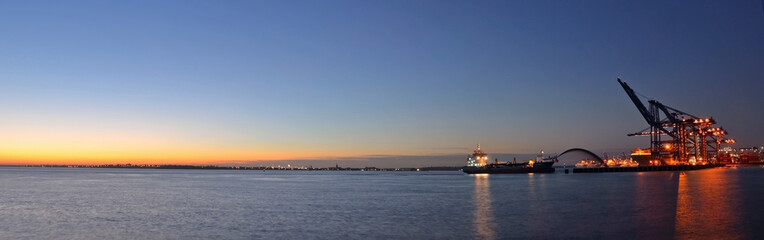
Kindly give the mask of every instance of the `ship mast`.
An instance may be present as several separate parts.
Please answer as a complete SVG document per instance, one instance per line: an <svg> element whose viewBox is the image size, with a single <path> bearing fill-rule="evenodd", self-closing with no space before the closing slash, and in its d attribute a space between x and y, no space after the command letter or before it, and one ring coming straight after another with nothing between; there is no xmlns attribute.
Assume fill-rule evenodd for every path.
<svg viewBox="0 0 764 240"><path fill-rule="evenodd" d="M481 150L480 144L478 143L476 148L473 152L473 154L469 157L467 165L470 166L476 166L478 167L487 165L486 164L487 158L487 154Z"/></svg>

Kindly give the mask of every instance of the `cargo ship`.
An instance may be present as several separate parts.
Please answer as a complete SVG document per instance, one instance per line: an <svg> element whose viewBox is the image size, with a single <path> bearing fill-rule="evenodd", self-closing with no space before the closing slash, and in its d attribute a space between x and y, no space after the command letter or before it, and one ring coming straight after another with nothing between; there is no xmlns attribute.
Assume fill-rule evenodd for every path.
<svg viewBox="0 0 764 240"><path fill-rule="evenodd" d="M480 174L484 173L491 174L529 173L554 173L555 169L551 166L555 163L553 160L544 161L543 157L543 152L534 160L530 160L518 163L515 159L511 162L500 162L496 158L493 163L487 163L488 158L486 153L482 151L478 143L477 147L468 158L467 166L462 168L462 172L469 174Z"/></svg>

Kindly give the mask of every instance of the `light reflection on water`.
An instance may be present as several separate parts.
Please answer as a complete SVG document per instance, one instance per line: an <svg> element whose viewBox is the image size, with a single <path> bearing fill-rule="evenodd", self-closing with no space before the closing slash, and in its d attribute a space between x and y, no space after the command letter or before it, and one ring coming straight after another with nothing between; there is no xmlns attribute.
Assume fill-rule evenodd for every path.
<svg viewBox="0 0 764 240"><path fill-rule="evenodd" d="M469 175L458 172L322 172L166 170L0 168L0 239L254 239L556 239L563 238L586 239L749 239L764 235L764 220L760 215L764 195L758 193L764 187L764 168L724 168L685 172L604 173L598 174L537 174Z"/></svg>
<svg viewBox="0 0 764 240"><path fill-rule="evenodd" d="M475 181L474 205L474 228L478 237L481 239L491 240L496 239L495 222L493 215L492 200L490 192L490 183L488 174L474 174Z"/></svg>
<svg viewBox="0 0 764 240"><path fill-rule="evenodd" d="M742 174L733 169L718 168L698 171L583 174L564 175L556 174L543 174L512 176L499 175L475 176L475 224L487 224L475 226L480 239L525 238L600 238L613 239L744 239L764 234L764 230L750 225L761 226L764 219L752 213L760 212L762 196L756 193L761 185L761 180L742 182L739 178L755 179L764 173L763 168L747 168Z"/></svg>
<svg viewBox="0 0 764 240"><path fill-rule="evenodd" d="M734 206L738 206L740 197L736 190L739 185L735 176L729 173L735 169L709 169L700 174L680 174L678 183L676 213L676 238L687 239L696 236L711 239L738 239L742 237L740 232L739 213L742 209L736 209Z"/></svg>

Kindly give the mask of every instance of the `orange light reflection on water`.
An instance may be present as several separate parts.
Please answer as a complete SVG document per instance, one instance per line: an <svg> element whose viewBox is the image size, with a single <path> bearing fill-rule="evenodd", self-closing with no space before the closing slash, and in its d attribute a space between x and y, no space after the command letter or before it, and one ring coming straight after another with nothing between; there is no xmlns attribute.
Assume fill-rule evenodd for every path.
<svg viewBox="0 0 764 240"><path fill-rule="evenodd" d="M474 210L474 228L480 239L496 239L496 228L493 213L491 198L489 176L488 174L474 174L475 182L474 203L475 203Z"/></svg>
<svg viewBox="0 0 764 240"><path fill-rule="evenodd" d="M738 199L736 190L732 189L737 186L737 180L727 171L735 171L728 169L709 169L696 172L689 172L679 176L676 215L675 234L678 239L702 238L707 239L736 239L740 238L738 229L740 224L735 202L731 202L730 199Z"/></svg>

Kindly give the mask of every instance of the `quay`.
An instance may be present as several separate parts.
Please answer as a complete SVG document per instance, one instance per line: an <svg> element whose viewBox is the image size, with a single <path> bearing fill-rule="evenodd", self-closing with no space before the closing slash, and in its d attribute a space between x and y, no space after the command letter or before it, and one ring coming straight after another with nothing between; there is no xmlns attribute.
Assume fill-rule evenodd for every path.
<svg viewBox="0 0 764 240"><path fill-rule="evenodd" d="M593 173L616 172L639 172L662 171L682 171L699 170L726 166L723 164L709 164L705 165L670 165L648 166L621 167L609 167L587 168L573 168L573 173Z"/></svg>

